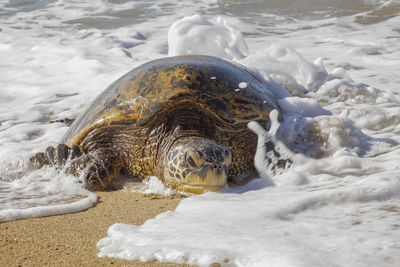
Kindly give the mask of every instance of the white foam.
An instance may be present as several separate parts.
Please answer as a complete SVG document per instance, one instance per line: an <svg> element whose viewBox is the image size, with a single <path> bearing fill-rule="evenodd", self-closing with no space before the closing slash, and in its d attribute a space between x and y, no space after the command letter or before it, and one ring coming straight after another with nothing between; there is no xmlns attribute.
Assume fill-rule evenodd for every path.
<svg viewBox="0 0 400 267"><path fill-rule="evenodd" d="M21 178L9 177L6 181L3 177L0 181L0 222L10 221L27 218L40 217L68 213L78 212L92 207L97 200L97 195L82 188L82 184L79 182L79 178L70 175L66 175L54 168L43 167L42 169L33 171L19 170L8 170L8 174L12 173L17 174L27 172Z"/></svg>
<svg viewBox="0 0 400 267"><path fill-rule="evenodd" d="M247 83L246 82L242 82L238 84L239 88L243 89L247 87Z"/></svg>
<svg viewBox="0 0 400 267"><path fill-rule="evenodd" d="M314 117L324 115L331 115L333 114L329 111L321 107L321 106L315 99L295 97L288 97L283 99L279 99L278 102L279 106L286 112L291 112L300 114L306 117Z"/></svg>
<svg viewBox="0 0 400 267"><path fill-rule="evenodd" d="M244 186L237 188L225 188L222 193L208 193L183 200L174 212L166 212L138 227L121 224L111 226L106 237L98 242L99 256L117 257L145 261L154 260L193 264L204 266L217 262L224 266L363 266L367 263L387 266L391 266L400 260L396 243L400 233L388 225L396 225L397 215L387 211L399 205L400 187L397 162L400 152L390 128L386 134L392 138L374 138L363 133L354 124L365 125L364 129L372 127L364 123L350 120L363 116L351 114L358 110L364 112L364 103L385 102L385 106L378 107L387 119L377 116L376 121L393 121L391 106L397 107L397 96L386 90L379 90L351 80L350 76L342 67L327 71L319 57L312 63L291 48L273 44L269 48L253 51L249 48L249 56L235 60L252 68L271 85L284 114L284 121L280 126L276 119L268 133L259 125L248 124L259 135L259 146L256 156L255 164L262 178L256 179ZM293 150L311 156L327 157L320 159L306 159L279 175L271 177L263 159L263 143L269 138L281 138ZM289 88L292 93L302 96L309 91L308 98L291 97L274 82L270 77ZM317 100L324 104L323 108Z"/></svg>
<svg viewBox="0 0 400 267"><path fill-rule="evenodd" d="M206 194L183 200L174 212L163 213L139 227L122 224L115 224L108 230L107 237L99 241L97 245L100 249L99 256L105 256L146 261L154 260L193 264L204 266L217 262L225 266L314 266L318 265L331 266L364 266L366 262L377 264L387 261L396 262L400 259L398 254L394 254L399 234L385 226L397 223L396 214L384 212L392 205L384 201L398 195L399 185L397 174L387 173L379 177L373 176L333 189L321 189L313 192L290 187L268 187L262 190L248 192L244 194ZM364 253L367 251L376 251L376 254ZM382 218L374 221L375 216Z"/></svg>
<svg viewBox="0 0 400 267"><path fill-rule="evenodd" d="M24 167L28 156L56 144L68 128L60 123L48 124L50 120L77 117L91 100L110 83L134 67L153 59L178 54L199 53L218 56L244 64L263 80L278 99L285 112L276 136L296 152L302 152L316 159L294 167L277 176L254 180L242 187L225 187L220 193L209 193L184 199L175 211L164 213L140 226L115 225L111 227L107 237L99 242L100 256L203 264L218 262L224 266L377 266L397 266L400 261L398 244L399 170L398 166L400 137L399 116L400 73L399 16L394 13L399 1L347 1L339 4L333 1L291 3L282 7L272 3L204 1L105 1L33 1L0 3L0 84L0 200L0 213L6 220L71 212L88 208L95 200L94 195L82 189L76 179L51 168L33 172ZM163 194L166 190L157 183L144 189ZM329 9L322 6L328 2Z"/></svg>
<svg viewBox="0 0 400 267"><path fill-rule="evenodd" d="M217 18L215 23L211 22L199 15L188 16L174 23L170 28L168 34L169 56L197 54L217 56L228 59L237 59L242 58L247 55L247 45L240 32L230 25L228 21L222 17Z"/></svg>
<svg viewBox="0 0 400 267"><path fill-rule="evenodd" d="M175 191L169 188L166 188L164 184L160 181L160 179L154 176L149 176L149 177L141 182L129 183L129 182L124 185L124 189L127 191L135 192L139 192L145 194L155 194L159 195L166 196L172 195Z"/></svg>
<svg viewBox="0 0 400 267"><path fill-rule="evenodd" d="M250 67L259 69L263 71L273 79L286 87L293 95L303 95L307 90L316 91L325 80L328 75L321 62L314 64L308 61L293 49L278 45L272 45L269 47L255 51L245 58L238 62Z"/></svg>

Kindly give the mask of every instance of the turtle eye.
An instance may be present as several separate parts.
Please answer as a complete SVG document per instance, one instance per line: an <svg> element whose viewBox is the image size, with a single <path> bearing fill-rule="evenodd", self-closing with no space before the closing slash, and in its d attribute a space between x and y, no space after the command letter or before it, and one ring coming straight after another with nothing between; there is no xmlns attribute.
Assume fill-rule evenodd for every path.
<svg viewBox="0 0 400 267"><path fill-rule="evenodd" d="M196 150L197 151L190 151L186 152L185 157L185 159L189 166L196 168L201 166L204 162L204 158L201 152Z"/></svg>

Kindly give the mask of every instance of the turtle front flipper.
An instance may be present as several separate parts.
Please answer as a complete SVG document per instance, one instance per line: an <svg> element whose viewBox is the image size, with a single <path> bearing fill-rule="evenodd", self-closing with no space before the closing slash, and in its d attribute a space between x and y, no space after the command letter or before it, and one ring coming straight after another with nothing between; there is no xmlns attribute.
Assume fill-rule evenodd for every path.
<svg viewBox="0 0 400 267"><path fill-rule="evenodd" d="M94 161L89 159L86 165L85 172L84 181L85 179L85 185L88 190L95 191L109 189L112 181L120 172L120 167L107 161ZM82 163L78 160L77 164L82 165ZM70 164L75 164L73 160Z"/></svg>
<svg viewBox="0 0 400 267"><path fill-rule="evenodd" d="M59 144L56 148L51 146L47 147L46 152L40 152L36 154L30 158L30 162L33 167L38 169L45 165L53 165L61 167L65 165L69 157L74 158L82 154L78 146L78 152L76 147L70 148L64 144Z"/></svg>
<svg viewBox="0 0 400 267"><path fill-rule="evenodd" d="M73 145L71 148L64 144L59 144L56 148L51 146L46 149L46 152L41 152L36 154L30 158L31 166L38 169L45 165L55 166L63 169L66 173L78 176L83 175L86 188L93 191L98 190L104 190L110 187L111 181L120 173L120 167L112 161L108 159L102 160L88 153L84 153L79 146Z"/></svg>

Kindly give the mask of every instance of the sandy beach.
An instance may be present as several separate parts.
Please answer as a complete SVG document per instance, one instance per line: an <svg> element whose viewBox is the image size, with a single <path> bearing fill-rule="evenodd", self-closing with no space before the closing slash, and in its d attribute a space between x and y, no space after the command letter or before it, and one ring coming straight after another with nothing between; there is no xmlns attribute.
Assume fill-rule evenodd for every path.
<svg viewBox="0 0 400 267"><path fill-rule="evenodd" d="M152 262L145 263L108 258L98 258L96 245L97 241L106 236L107 229L113 224L118 222L139 225L165 211L174 209L183 197L179 196L164 197L156 195L148 196L138 193L118 191L110 192L97 192L99 199L95 207L83 212L48 217L27 219L4 223L0 224L1 237L0 242L0 266L120 266L184 266L180 265Z"/></svg>

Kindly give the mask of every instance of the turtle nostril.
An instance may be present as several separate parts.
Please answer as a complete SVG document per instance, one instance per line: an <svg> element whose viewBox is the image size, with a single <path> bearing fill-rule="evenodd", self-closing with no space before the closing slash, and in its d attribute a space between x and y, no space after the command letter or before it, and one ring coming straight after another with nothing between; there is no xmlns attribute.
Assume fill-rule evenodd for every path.
<svg viewBox="0 0 400 267"><path fill-rule="evenodd" d="M214 164L212 167L217 170L218 170L222 169L222 165L220 164Z"/></svg>

